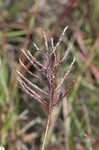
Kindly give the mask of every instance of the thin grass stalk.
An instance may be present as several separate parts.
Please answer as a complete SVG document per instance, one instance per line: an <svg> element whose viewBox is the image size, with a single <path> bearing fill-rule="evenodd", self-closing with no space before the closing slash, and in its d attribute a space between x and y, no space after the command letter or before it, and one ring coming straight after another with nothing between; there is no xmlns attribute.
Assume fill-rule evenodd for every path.
<svg viewBox="0 0 99 150"><path fill-rule="evenodd" d="M46 127L46 128L43 141L42 148L41 150L44 150L45 148L47 136L49 127L50 121L50 116L51 118L50 114L51 115L49 112L48 117Z"/></svg>

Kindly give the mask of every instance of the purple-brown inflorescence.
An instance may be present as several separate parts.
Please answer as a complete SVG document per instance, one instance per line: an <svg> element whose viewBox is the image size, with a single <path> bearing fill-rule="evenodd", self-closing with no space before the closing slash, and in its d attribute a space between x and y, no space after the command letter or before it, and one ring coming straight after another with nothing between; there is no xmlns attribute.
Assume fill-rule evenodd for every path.
<svg viewBox="0 0 99 150"><path fill-rule="evenodd" d="M21 51L26 59L27 60L28 60L31 65L36 69L38 73L32 73L25 63L25 61L24 63L20 57L19 61L22 69L23 70L29 74L34 78L38 80L44 84L44 82L46 82L42 76L43 73L43 75L47 81L47 84L48 90L44 89L41 88L34 83L33 83L26 77L25 76L22 71L17 71L18 74L17 79L20 85L26 93L30 95L34 99L40 102L45 108L48 112L48 119L47 123L46 130L42 147L42 150L44 150L45 143L49 125L50 119L50 115L53 109L59 102L63 100L63 99L70 91L75 83L74 80L68 89L63 91L64 90L61 90L64 84L64 82L67 77L70 73L74 64L75 60L75 58L73 58L73 59L67 70L58 82L57 77L58 79L57 74L58 72L60 67L65 60L67 60L70 50L70 44L64 54L64 56L60 59L58 58L57 53L57 49L61 43L63 39L64 34L67 29L67 27L65 27L65 28L61 35L56 45L54 46L53 38L51 38L51 49L49 49L47 37L45 33L46 32L43 32L44 36L45 50L44 55L42 54L40 55L43 55L43 59L45 59L46 63L42 63L35 58L29 51L22 49ZM34 42L34 48L35 46L36 50L40 52L40 50L36 44Z"/></svg>

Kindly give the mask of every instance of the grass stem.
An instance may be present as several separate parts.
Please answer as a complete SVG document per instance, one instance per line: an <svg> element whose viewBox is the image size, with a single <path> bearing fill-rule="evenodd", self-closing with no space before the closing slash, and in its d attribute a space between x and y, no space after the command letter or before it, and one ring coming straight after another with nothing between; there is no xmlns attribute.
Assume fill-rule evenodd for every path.
<svg viewBox="0 0 99 150"><path fill-rule="evenodd" d="M48 129L49 129L50 117L50 112L48 115L47 125L46 123L46 128L44 136L43 144L42 145L42 149L40 150L44 150L45 148L46 141L47 137Z"/></svg>

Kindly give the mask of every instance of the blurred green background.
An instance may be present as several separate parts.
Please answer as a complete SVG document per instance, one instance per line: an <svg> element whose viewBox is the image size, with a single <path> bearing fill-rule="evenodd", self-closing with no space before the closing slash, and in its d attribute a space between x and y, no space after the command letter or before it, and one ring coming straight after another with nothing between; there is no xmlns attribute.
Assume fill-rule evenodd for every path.
<svg viewBox="0 0 99 150"><path fill-rule="evenodd" d="M48 38L54 37L54 41L56 42L64 28L68 25L68 29L65 34L64 39L64 45L63 43L59 50L60 51L64 52L70 41L72 45L71 55L76 57L76 61L74 69L71 74L71 79L67 79L67 86L71 80L75 77L77 82L70 93L60 105L53 111L57 114L52 120L48 134L46 150L99 150L99 0L82 0L27 0L0 0L0 145L4 146L6 150L37 150L41 149L42 142L43 138L43 134L45 130L45 124L47 119L47 115L43 108L41 104L34 100L23 91L18 84L16 78L16 70L20 67L18 61L20 56L20 52L21 48L29 49L35 57L39 54L34 50L33 43L34 41L40 49L44 46L42 34L42 30L45 30L48 35ZM66 67L69 65L67 62ZM64 70L64 66L62 69Z"/></svg>

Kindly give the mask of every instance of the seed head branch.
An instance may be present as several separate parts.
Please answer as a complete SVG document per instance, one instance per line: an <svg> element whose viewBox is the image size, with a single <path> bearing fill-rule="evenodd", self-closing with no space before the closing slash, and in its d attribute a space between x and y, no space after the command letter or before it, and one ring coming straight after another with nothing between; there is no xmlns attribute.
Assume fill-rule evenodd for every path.
<svg viewBox="0 0 99 150"><path fill-rule="evenodd" d="M26 57L30 62L36 69L39 69L39 67L38 66L42 67L44 70L46 70L46 67L37 61L36 58L31 55L31 53L29 51L26 52L24 49L21 50ZM37 65L39 65L37 66ZM35 64L36 63L36 64Z"/></svg>
<svg viewBox="0 0 99 150"><path fill-rule="evenodd" d="M57 58L56 51L54 45L53 38L51 38L51 42L52 50L52 54L54 54L54 60L55 58L54 63L54 67L57 62Z"/></svg>
<svg viewBox="0 0 99 150"><path fill-rule="evenodd" d="M24 64L21 60L20 58L19 61L22 67L32 76L42 81L44 80L39 76L31 72Z"/></svg>
<svg viewBox="0 0 99 150"><path fill-rule="evenodd" d="M26 93L35 99L39 102L43 104L41 100L34 96L36 95L33 94L28 90L26 85L24 81L19 77L17 77L17 79L20 84L20 85Z"/></svg>
<svg viewBox="0 0 99 150"><path fill-rule="evenodd" d="M60 95L61 93L58 95L56 99L54 104L51 106L54 107L61 101L62 101L65 96L67 96L67 95L71 90L74 85L75 85L76 81L72 81L71 85L69 87L64 93L63 95Z"/></svg>
<svg viewBox="0 0 99 150"><path fill-rule="evenodd" d="M35 84L34 84L22 75L21 72L17 71L17 72L21 78L22 78L30 85L37 90L43 94L47 95L48 97L48 93L40 88Z"/></svg>
<svg viewBox="0 0 99 150"><path fill-rule="evenodd" d="M46 53L47 63L47 68L51 67L50 66L50 58L48 45L48 40L45 32L43 32L44 37L44 41Z"/></svg>
<svg viewBox="0 0 99 150"><path fill-rule="evenodd" d="M19 77L17 77L17 79L24 90L24 91L35 99L39 102L43 104L43 105L47 107L48 104L47 103L43 98L32 89Z"/></svg>
<svg viewBox="0 0 99 150"><path fill-rule="evenodd" d="M55 47L54 48L53 54L55 52L58 47L61 43L63 39L63 37L65 33L68 28L68 26L66 26L63 31L62 34L61 34L59 39Z"/></svg>
<svg viewBox="0 0 99 150"><path fill-rule="evenodd" d="M66 96L67 96L67 95L75 84L76 82L74 79L71 84L64 94L61 96L61 100L62 99Z"/></svg>
<svg viewBox="0 0 99 150"><path fill-rule="evenodd" d="M46 67L36 60L36 58L32 56L33 55L29 52L31 51L27 51L28 54L33 61L39 66L46 70Z"/></svg>
<svg viewBox="0 0 99 150"><path fill-rule="evenodd" d="M57 61L59 62L55 64L55 67L59 67L59 65L60 65L65 61L66 61L70 52L70 51L72 47L70 42L69 45L67 49L64 54L64 56L60 59L62 60Z"/></svg>
<svg viewBox="0 0 99 150"><path fill-rule="evenodd" d="M36 49L36 50L40 51L40 50L36 43L33 42L33 44Z"/></svg>
<svg viewBox="0 0 99 150"><path fill-rule="evenodd" d="M63 77L56 88L56 92L60 87L61 89L62 84L63 86L64 81L69 74L72 68L75 61L75 58L74 58L67 71L64 75Z"/></svg>
<svg viewBox="0 0 99 150"><path fill-rule="evenodd" d="M28 55L26 51L23 49L21 49L21 50L25 56L33 66L37 69L39 69L39 68L34 62L34 58L32 61L31 59Z"/></svg>

